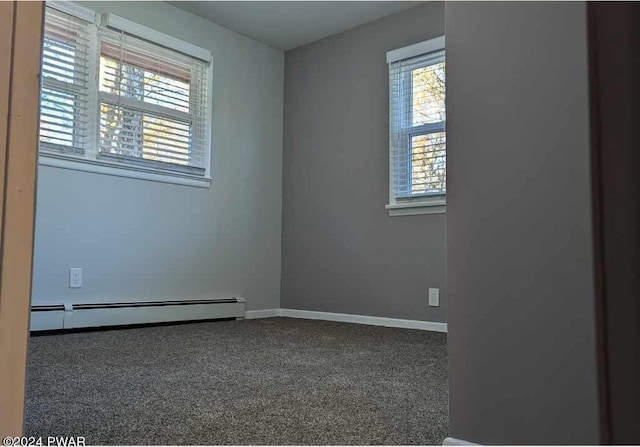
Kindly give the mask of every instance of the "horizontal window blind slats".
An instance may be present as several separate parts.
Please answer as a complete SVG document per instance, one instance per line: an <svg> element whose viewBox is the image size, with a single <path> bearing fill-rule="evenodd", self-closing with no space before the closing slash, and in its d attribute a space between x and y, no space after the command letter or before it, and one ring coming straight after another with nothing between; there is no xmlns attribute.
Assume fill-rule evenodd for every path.
<svg viewBox="0 0 640 447"><path fill-rule="evenodd" d="M110 93L100 93L100 99L103 104L119 107L124 107L133 111L145 112L160 117L166 117L174 120L178 120L186 122L191 122L193 116L188 113L181 110L173 109L164 105L149 103L140 100L136 100L116 94Z"/></svg>
<svg viewBox="0 0 640 447"><path fill-rule="evenodd" d="M72 39L61 36L55 38L50 35L43 40L43 54L54 58L58 57L61 62L73 63L77 55L83 58L88 57L89 53L87 43L81 42L76 39L73 39L74 44L72 48L56 45L57 42L66 42Z"/></svg>
<svg viewBox="0 0 640 447"><path fill-rule="evenodd" d="M133 37L121 32L113 30L104 30L101 36L101 54L117 59L127 60L142 65L155 65L161 69L165 69L170 73L184 73L184 78L189 79L190 68L196 63L207 66L205 63L185 54ZM124 49L122 45L123 40L128 41L129 45Z"/></svg>
<svg viewBox="0 0 640 447"><path fill-rule="evenodd" d="M66 128L59 129L57 125L47 125L42 130L42 135L47 136L53 138L64 140L68 140L74 136L78 136L82 137L81 132L73 130Z"/></svg>
<svg viewBox="0 0 640 447"><path fill-rule="evenodd" d="M75 41L72 48L68 48L65 40L56 40L51 38L47 38L43 43L43 62L49 64L55 65L65 69L73 69L76 64L88 57L88 52Z"/></svg>
<svg viewBox="0 0 640 447"><path fill-rule="evenodd" d="M174 75L171 73L167 73L154 67L147 66L146 68L134 64L127 60L122 61L122 62L125 67L135 67L148 75L158 75L156 82L162 84L170 86L175 93L176 82L170 82L170 80L176 80L181 83L186 83L190 81L190 78L192 69L190 69L184 74L181 69L179 74ZM103 56L105 64L103 65L102 69L105 74L115 78L136 79L133 75L122 69L121 61L116 59L110 58L106 58ZM190 77L182 78L185 74ZM183 86L188 88L188 85Z"/></svg>
<svg viewBox="0 0 640 447"><path fill-rule="evenodd" d="M142 80L133 78L125 74L122 74L116 70L104 69L101 86L103 91L116 90L116 87L123 85L131 89L144 92L145 89L151 92L161 93L164 97L173 99L188 105L190 98L189 91L184 91L178 90L167 83L156 80Z"/></svg>
<svg viewBox="0 0 640 447"><path fill-rule="evenodd" d="M48 120L43 120L48 124L45 126L43 126L42 132L46 134L46 133L55 134L77 135L79 137L84 138L85 130L84 128L78 127L69 128L65 123L60 123L60 121L53 121L49 118Z"/></svg>
<svg viewBox="0 0 640 447"><path fill-rule="evenodd" d="M83 79L86 73L78 72L77 61L68 62L58 59L54 59L58 56L50 55L45 52L43 56L43 69L45 74L49 74L50 71L65 77Z"/></svg>
<svg viewBox="0 0 640 447"><path fill-rule="evenodd" d="M74 87L77 89L87 89L87 79L73 75L69 75L53 68L48 67L46 64L43 64L43 77L46 81L48 77ZM62 87L65 88L70 88L68 87Z"/></svg>
<svg viewBox="0 0 640 447"><path fill-rule="evenodd" d="M142 73L147 77L155 76L154 82L168 86L172 92L177 93L181 92L181 90L186 89L186 95L188 93L190 78L181 78L177 76L168 75L152 67L141 67L126 60L121 61L110 58L104 58L104 55L102 60L104 64L102 68L104 73L116 78L121 77L127 79L138 80L135 74ZM197 71L197 67L192 67L188 73L191 77L192 72Z"/></svg>
<svg viewBox="0 0 640 447"><path fill-rule="evenodd" d="M121 147L117 149L111 149L102 153L127 155L127 156L146 159L160 158L165 159L169 162L174 162L181 164L188 165L189 155L178 155L160 151L152 147L144 147L142 152L124 147Z"/></svg>
<svg viewBox="0 0 640 447"><path fill-rule="evenodd" d="M161 124L156 124L155 122L147 120L145 123L145 127L153 131L167 135L171 135L171 138L175 138L179 141L192 137L188 127L188 123L178 124L173 125L171 122L166 122L166 121Z"/></svg>
<svg viewBox="0 0 640 447"><path fill-rule="evenodd" d="M127 126L125 132L131 135L136 135L144 139L144 143L155 143L165 145L167 152L174 152L179 153L192 152L189 148L190 143L190 139L179 140L158 135L153 135L152 130L146 127L138 126ZM101 128L101 132L104 139L111 138L111 139L118 138L126 133L118 129L114 130L108 129L106 126Z"/></svg>
<svg viewBox="0 0 640 447"><path fill-rule="evenodd" d="M77 93L81 94L85 94L86 90L86 85L80 84L73 84L55 79L50 77L43 77L42 82L42 88L47 89L49 93L54 92L60 95L73 95Z"/></svg>
<svg viewBox="0 0 640 447"><path fill-rule="evenodd" d="M445 108L445 79L444 50L425 55L391 63L389 68L390 78L390 153L392 193L396 199L402 199L427 195L444 195L446 191L446 169Z"/></svg>
<svg viewBox="0 0 640 447"><path fill-rule="evenodd" d="M79 116L78 114L86 115L87 106L81 107L76 105L72 110L68 110L67 103L61 106L56 101L52 102L47 98L43 98L41 102L41 115L46 116L56 117L64 119L72 118L74 123L79 125L88 121L87 116ZM48 93L47 96L51 96Z"/></svg>
<svg viewBox="0 0 640 447"><path fill-rule="evenodd" d="M41 110L41 120L48 123L62 125L66 125L73 122L73 116L61 116L57 114L49 112L46 110ZM86 128L86 123L81 123L73 127L82 129Z"/></svg>
<svg viewBox="0 0 640 447"><path fill-rule="evenodd" d="M72 140L64 138L60 135L54 135L48 136L44 135L45 140L44 143L51 143L55 145L60 149L63 149L64 151L69 150L68 147L70 143Z"/></svg>
<svg viewBox="0 0 640 447"><path fill-rule="evenodd" d="M135 161L139 164L154 164L154 169L170 169L173 167L189 168L187 170L180 169L181 172L189 172L195 175L205 175L205 169L189 165L187 159L178 159L165 156L150 152L146 152L142 155L134 151L121 150L120 152L101 152L100 158L117 159L124 161Z"/></svg>
<svg viewBox="0 0 640 447"><path fill-rule="evenodd" d="M175 147L181 148L179 152L182 153L186 148L186 150L190 152L189 146L190 142L190 138L179 139L161 135L155 135L150 132L147 134L145 134L145 140L151 143L155 143L167 145L168 151L172 151L169 149L175 142ZM148 126L146 129L149 130ZM181 149L184 147L185 149Z"/></svg>
<svg viewBox="0 0 640 447"><path fill-rule="evenodd" d="M101 126L110 127L116 132L121 129L113 123L128 120L126 124L128 130L142 132L144 128L150 130L148 131L164 135L177 141L184 141L192 138L188 123L181 123L173 124L164 120L160 125L148 119L143 122L140 116L133 115L128 115L124 116L120 113L104 113L101 122ZM134 116L138 123L132 121Z"/></svg>
<svg viewBox="0 0 640 447"><path fill-rule="evenodd" d="M129 166L138 166L158 170L164 172L186 174L190 176L203 177L206 173L206 169L191 166L181 165L173 163L168 163L158 160L143 159L138 157L133 157L125 155L101 154L100 158L109 161L114 161L118 163L123 163Z"/></svg>
<svg viewBox="0 0 640 447"><path fill-rule="evenodd" d="M430 153L422 153L414 155L410 155L399 159L404 162L410 161L415 162L425 162L438 161L444 158L446 152L443 151L436 153L428 152ZM403 175L400 172L399 175Z"/></svg>
<svg viewBox="0 0 640 447"><path fill-rule="evenodd" d="M115 89L108 83L100 86L103 92L140 100L152 104L164 104L171 108L175 108L184 112L189 112L190 100L188 96L182 98L166 94L160 89L147 86L147 91L140 93L140 88L135 85L124 85L117 89ZM144 95L143 99L136 98L136 96L142 97L143 93Z"/></svg>
<svg viewBox="0 0 640 447"><path fill-rule="evenodd" d="M42 149L47 150L55 145L57 151L67 150L75 154L84 152L88 134L88 78L88 46L89 36L88 23L62 12L46 7L45 18L42 63L42 74L40 134L40 142L43 143Z"/></svg>
<svg viewBox="0 0 640 447"><path fill-rule="evenodd" d="M165 118L155 116L138 111L115 106L112 106L112 110L107 113L103 112L100 126L101 140L101 151L111 152L116 151L125 151L130 155L143 154L152 152L157 156L185 164L202 165L205 160L204 153L196 151L191 136L190 123L183 123Z"/></svg>
<svg viewBox="0 0 640 447"><path fill-rule="evenodd" d="M132 157L150 158L168 163L204 168L206 163L205 130L206 92L201 89L207 70L206 64L171 50L153 45L120 32L105 30L101 32L100 89L101 93L100 132L100 152L107 154L120 153Z"/></svg>
<svg viewBox="0 0 640 447"><path fill-rule="evenodd" d="M142 154L151 154L172 159L188 161L192 155L188 149L186 149L183 151L169 149L160 142L159 141L157 146L154 146L154 142L150 141L142 146Z"/></svg>
<svg viewBox="0 0 640 447"><path fill-rule="evenodd" d="M143 100L133 99L135 90L128 88L123 88L119 91L107 90L106 93L115 95L136 101L140 101L142 103L138 106L145 108L145 103L154 105L166 108L165 113L170 116L174 116L173 111L182 112L188 114L190 103L189 101L183 101L179 102L168 96L161 96L149 92ZM114 102L115 100L110 101Z"/></svg>
<svg viewBox="0 0 640 447"><path fill-rule="evenodd" d="M67 23L67 28L62 31L51 26L48 20L45 24L47 32L43 40L43 49L55 54L62 56L67 56L72 55L76 52L79 54L88 55L89 35L81 28L88 25L78 19L68 16L72 20L76 22L71 24ZM52 42L73 42L72 48L66 46L48 45ZM64 13L52 10L48 8L44 14L57 14L64 15Z"/></svg>
<svg viewBox="0 0 640 447"><path fill-rule="evenodd" d="M128 120L127 126L134 126L133 118L137 119L140 123L138 125L141 129L144 117L144 127L155 132L162 133L178 139L185 137L191 137L190 121L182 121L178 119L161 115L154 114L135 108L123 107L108 103L102 103L100 121L105 125L109 125L118 130L120 125L124 120Z"/></svg>

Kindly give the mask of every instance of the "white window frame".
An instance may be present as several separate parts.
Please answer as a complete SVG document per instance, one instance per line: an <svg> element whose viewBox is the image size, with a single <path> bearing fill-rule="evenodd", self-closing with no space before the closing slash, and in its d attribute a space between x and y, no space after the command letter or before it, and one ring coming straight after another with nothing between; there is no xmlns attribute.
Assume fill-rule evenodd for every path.
<svg viewBox="0 0 640 447"><path fill-rule="evenodd" d="M76 104L78 102L88 110L91 106L90 84L83 86L75 77L72 83L67 83L46 75L45 63L46 51L43 41L43 61L40 100L44 102L42 97L45 89L60 93L73 95L84 96L84 101L74 101L74 127L78 125L91 126L87 115L85 123L83 114L78 112ZM82 142L76 141L77 135L73 136L73 144L69 146L39 140L39 150L47 151L53 156L67 152L67 156L74 153L84 157L87 149L87 139L91 137L91 132L85 130L82 134ZM96 16L94 12L80 6L69 3L56 2L49 5L53 9L80 20L84 24L86 22L87 38L90 38L90 30ZM92 72L92 62L89 53L92 42L87 42L87 59L83 65L74 60L75 70L83 72L87 75ZM41 103L41 120L43 108ZM88 79L88 84L92 81ZM41 130L43 126L41 122Z"/></svg>
<svg viewBox="0 0 640 447"><path fill-rule="evenodd" d="M422 214L441 214L446 213L446 194L431 197L427 196L402 198L401 200L397 199L394 188L395 166L392 149L390 146L389 151L389 202L385 207L388 211L390 216L419 215ZM388 64L420 56L424 56L433 53L441 52L445 50L445 37L441 36L436 38L421 42L412 45L387 52L386 59ZM431 124L427 124L420 127L430 131L437 130L442 130L446 133L446 128L441 128L442 126ZM393 117L390 103L390 124ZM407 103L404 107L410 107Z"/></svg>
<svg viewBox="0 0 640 447"><path fill-rule="evenodd" d="M99 57L97 30L93 34L95 41L95 54L91 55L90 72L95 75L89 96L89 107L90 113L89 124L92 128L90 143L85 149L86 156L82 158L69 155L38 151L40 165L45 166L152 181L205 188L209 188L211 184L211 147L213 80L212 53L210 51L110 13L98 14L93 10L69 1L48 1L45 5L91 23L95 26L108 27L174 50L207 62L209 66L207 70L207 87L208 91L205 118L205 140L206 156L204 177L179 172L163 171L143 166L137 166L114 162L96 157L99 150L99 111L100 95L97 84Z"/></svg>

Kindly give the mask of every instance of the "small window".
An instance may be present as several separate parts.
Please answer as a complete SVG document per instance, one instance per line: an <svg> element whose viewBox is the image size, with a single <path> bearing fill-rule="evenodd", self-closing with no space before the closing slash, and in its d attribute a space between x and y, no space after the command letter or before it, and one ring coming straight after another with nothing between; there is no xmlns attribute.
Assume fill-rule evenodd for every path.
<svg viewBox="0 0 640 447"><path fill-rule="evenodd" d="M210 53L196 47L195 52L204 55L202 59L176 49L181 47L192 49L192 45L114 16L106 16L105 26L96 26L93 20L83 20L72 13L83 9L74 4L71 13L50 6L46 8L43 56L43 79L41 96L40 161L53 166L70 167L58 162L84 162L85 166L73 165L77 169L186 184L190 181L173 181L178 177L194 180L198 186L205 186L197 179L208 180L210 152L209 85ZM112 22L125 25L126 30L111 26ZM143 36L134 35L139 28Z"/></svg>
<svg viewBox="0 0 640 447"><path fill-rule="evenodd" d="M89 73L88 69L89 51L88 47L89 43L88 23L84 21L50 8L46 8L42 61L42 79L40 113L40 150L55 153L83 156L89 138L88 125L88 91Z"/></svg>
<svg viewBox="0 0 640 447"><path fill-rule="evenodd" d="M444 37L388 52L390 83L390 201L387 207L392 215L444 212L446 189L446 147L445 68Z"/></svg>

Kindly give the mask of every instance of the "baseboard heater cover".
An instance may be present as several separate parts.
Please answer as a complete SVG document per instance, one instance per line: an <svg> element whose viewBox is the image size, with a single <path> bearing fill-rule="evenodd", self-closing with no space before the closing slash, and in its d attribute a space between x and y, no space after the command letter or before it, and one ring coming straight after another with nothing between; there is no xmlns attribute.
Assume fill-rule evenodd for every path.
<svg viewBox="0 0 640 447"><path fill-rule="evenodd" d="M46 305L32 305L30 330L35 331L113 326L139 324L145 324L230 318L244 318L246 302L241 296L221 299L195 300L154 301L108 303L97 303L75 304L70 303Z"/></svg>

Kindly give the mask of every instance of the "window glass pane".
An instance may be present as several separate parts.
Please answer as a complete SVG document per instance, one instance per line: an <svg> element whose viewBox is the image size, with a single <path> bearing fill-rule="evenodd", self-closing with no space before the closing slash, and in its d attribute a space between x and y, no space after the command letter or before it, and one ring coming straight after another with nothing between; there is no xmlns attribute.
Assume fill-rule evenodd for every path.
<svg viewBox="0 0 640 447"><path fill-rule="evenodd" d="M426 134L417 135L411 136L411 195L437 194L444 194L446 186L446 136L445 132L435 132Z"/></svg>
<svg viewBox="0 0 640 447"><path fill-rule="evenodd" d="M75 50L74 46L58 40L47 37L43 39L43 57L42 61L43 67L43 77L48 78L55 79L62 82L73 84L75 80L76 63L75 58Z"/></svg>
<svg viewBox="0 0 640 447"><path fill-rule="evenodd" d="M190 104L190 85L188 80L175 78L159 72L159 70L150 71L152 61L148 60L142 61L138 65L123 63L103 55L100 59L100 78L99 87L101 91L118 95L147 103L161 106L188 113ZM147 62L149 65L148 69L142 62Z"/></svg>
<svg viewBox="0 0 640 447"><path fill-rule="evenodd" d="M188 123L183 123L156 116L150 115L144 117L144 138L143 157L147 159L184 165L188 165L190 158L190 127Z"/></svg>
<svg viewBox="0 0 640 447"><path fill-rule="evenodd" d="M412 125L415 126L445 121L445 62L444 61L431 65L415 69L411 71L411 86L412 84L411 107Z"/></svg>
<svg viewBox="0 0 640 447"><path fill-rule="evenodd" d="M128 110L114 105L102 103L100 107L100 138L101 150L116 155L141 156L142 138L142 117L141 113L133 110Z"/></svg>
<svg viewBox="0 0 640 447"><path fill-rule="evenodd" d="M102 103L101 108L100 133L101 137L101 151L105 153L188 166L194 162L191 148L191 135L190 124L176 120L122 107L117 105Z"/></svg>
<svg viewBox="0 0 640 447"><path fill-rule="evenodd" d="M75 105L75 99L73 94L54 90L42 87L41 91L40 118L40 141L53 144L71 147L74 145Z"/></svg>
<svg viewBox="0 0 640 447"><path fill-rule="evenodd" d="M62 12L47 7L45 11L42 63L42 84L40 92L40 144L39 150L76 155L83 155L88 130L87 93L88 65L87 46L87 22Z"/></svg>

